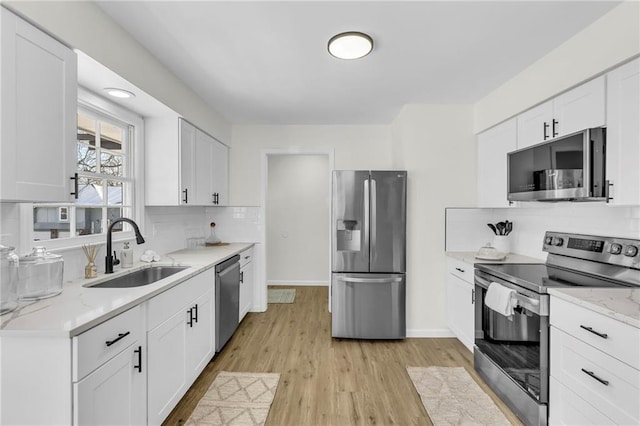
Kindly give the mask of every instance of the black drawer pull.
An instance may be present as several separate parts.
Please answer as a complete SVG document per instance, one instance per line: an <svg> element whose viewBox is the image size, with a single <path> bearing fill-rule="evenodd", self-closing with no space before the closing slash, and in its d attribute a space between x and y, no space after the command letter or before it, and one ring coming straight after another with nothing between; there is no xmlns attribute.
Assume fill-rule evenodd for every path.
<svg viewBox="0 0 640 426"><path fill-rule="evenodd" d="M142 371L142 348L140 345L137 349L133 352L138 354L138 365L134 365L134 369L137 369L140 374Z"/></svg>
<svg viewBox="0 0 640 426"><path fill-rule="evenodd" d="M594 372L586 370L587 369L581 368L581 371L588 375L599 382L607 386L609 385L609 381L602 379L595 375Z"/></svg>
<svg viewBox="0 0 640 426"><path fill-rule="evenodd" d="M456 267L455 269L460 272L463 273L466 271L460 268Z"/></svg>
<svg viewBox="0 0 640 426"><path fill-rule="evenodd" d="M240 283L244 283L244 273L242 270L240 273Z"/></svg>
<svg viewBox="0 0 640 426"><path fill-rule="evenodd" d="M108 347L112 345L125 337L131 333L128 331L125 333L119 333L117 338L113 339L115 340L107 341L105 342L107 347Z"/></svg>
<svg viewBox="0 0 640 426"><path fill-rule="evenodd" d="M581 328L594 334L604 339L606 339L608 338L608 334L604 333L601 333L594 330L593 329L592 327L588 327L583 325L580 325L580 329Z"/></svg>

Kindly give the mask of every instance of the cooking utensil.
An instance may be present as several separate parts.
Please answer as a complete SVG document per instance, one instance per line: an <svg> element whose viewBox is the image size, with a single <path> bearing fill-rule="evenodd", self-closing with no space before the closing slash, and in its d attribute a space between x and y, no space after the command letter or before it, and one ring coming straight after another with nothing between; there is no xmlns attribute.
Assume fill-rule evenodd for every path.
<svg viewBox="0 0 640 426"><path fill-rule="evenodd" d="M489 224L486 225L493 231L495 235L498 235L498 232L495 226L494 225L489 223Z"/></svg>
<svg viewBox="0 0 640 426"><path fill-rule="evenodd" d="M496 224L496 228L498 231L498 235L504 235L506 224L505 222L499 222Z"/></svg>
<svg viewBox="0 0 640 426"><path fill-rule="evenodd" d="M505 235L509 235L512 231L513 227L513 223L508 221L506 221L506 226Z"/></svg>

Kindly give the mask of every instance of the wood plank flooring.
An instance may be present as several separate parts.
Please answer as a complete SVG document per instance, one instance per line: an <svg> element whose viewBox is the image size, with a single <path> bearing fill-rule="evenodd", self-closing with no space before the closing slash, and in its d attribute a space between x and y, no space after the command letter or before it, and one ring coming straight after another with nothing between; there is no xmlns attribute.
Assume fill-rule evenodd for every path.
<svg viewBox="0 0 640 426"><path fill-rule="evenodd" d="M331 338L331 317L327 309L328 287L296 287L296 298L294 304L270 304L266 313L249 313L225 348L210 363L166 420L164 425L179 425L185 422L220 371L249 372L276 372L282 375L266 425L276 426L388 424L407 425L428 425L432 424L405 370L406 366L463 366L490 396L513 424L521 425L516 417L482 381L473 370L472 354L456 339L406 339L402 341L363 341Z"/></svg>

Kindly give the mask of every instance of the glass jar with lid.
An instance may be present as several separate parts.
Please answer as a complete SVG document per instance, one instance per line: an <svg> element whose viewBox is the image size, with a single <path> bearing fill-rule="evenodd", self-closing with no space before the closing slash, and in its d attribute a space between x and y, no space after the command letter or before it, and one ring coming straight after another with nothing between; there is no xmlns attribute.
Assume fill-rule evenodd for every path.
<svg viewBox="0 0 640 426"><path fill-rule="evenodd" d="M46 251L45 247L39 246L33 248L32 252L25 256L20 257L18 275L19 279L18 286L18 295L20 299L29 300L35 300L54 296L62 292L63 276L63 260L62 256L53 254Z"/></svg>
<svg viewBox="0 0 640 426"><path fill-rule="evenodd" d="M18 264L19 258L14 252L14 247L9 247L0 245L0 315L6 313L13 311L18 305L17 289L18 279Z"/></svg>

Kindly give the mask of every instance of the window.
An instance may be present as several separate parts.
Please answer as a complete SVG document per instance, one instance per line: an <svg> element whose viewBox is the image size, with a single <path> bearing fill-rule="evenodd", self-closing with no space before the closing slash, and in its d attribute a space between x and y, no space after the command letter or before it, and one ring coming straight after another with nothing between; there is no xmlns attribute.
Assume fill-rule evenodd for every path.
<svg viewBox="0 0 640 426"><path fill-rule="evenodd" d="M80 102L77 119L76 160L78 197L75 203L51 203L33 204L33 241L53 240L104 234L115 219L123 217L135 218L133 158L136 127L127 121L132 121L141 127L141 120L127 120L127 114L123 117L116 114L106 113L103 108L99 108ZM113 232L129 231L128 225L121 222L114 226ZM112 111L119 111L118 107L113 106Z"/></svg>

